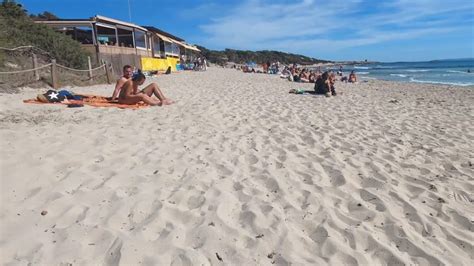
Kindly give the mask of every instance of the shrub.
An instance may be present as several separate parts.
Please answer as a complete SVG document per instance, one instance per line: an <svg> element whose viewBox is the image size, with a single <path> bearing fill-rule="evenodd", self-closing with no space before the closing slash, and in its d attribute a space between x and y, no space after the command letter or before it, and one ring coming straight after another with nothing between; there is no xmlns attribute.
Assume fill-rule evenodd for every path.
<svg viewBox="0 0 474 266"><path fill-rule="evenodd" d="M0 46L12 48L19 46L31 45L39 48L49 53L51 57L56 59L58 63L74 68L80 68L82 69L87 67L87 59L88 53L81 48L79 43L75 41L70 37L55 31L51 28L45 25L34 23L22 6L11 0L4 0L0 7ZM0 54L0 60L2 60L2 54Z"/></svg>

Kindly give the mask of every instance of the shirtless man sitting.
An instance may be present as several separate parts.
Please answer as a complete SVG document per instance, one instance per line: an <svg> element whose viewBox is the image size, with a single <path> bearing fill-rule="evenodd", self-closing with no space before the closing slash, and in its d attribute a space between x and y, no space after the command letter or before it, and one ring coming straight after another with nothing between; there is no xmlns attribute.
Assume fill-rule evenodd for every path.
<svg viewBox="0 0 474 266"><path fill-rule="evenodd" d="M118 102L122 104L128 104L132 105L142 101L150 105L158 106L165 105L169 105L175 102L165 97L164 95L158 87L156 83L152 83L147 86L142 90L138 92L138 87L144 83L146 78L140 70L138 70L138 73L134 74L131 79L127 80L120 89L120 93L118 98ZM158 99L152 97L154 94Z"/></svg>
<svg viewBox="0 0 474 266"><path fill-rule="evenodd" d="M125 65L123 68L123 76L119 79L117 80L116 84L112 97L112 101L116 101L119 94L125 83L131 79L133 74L133 71L131 66L129 65Z"/></svg>

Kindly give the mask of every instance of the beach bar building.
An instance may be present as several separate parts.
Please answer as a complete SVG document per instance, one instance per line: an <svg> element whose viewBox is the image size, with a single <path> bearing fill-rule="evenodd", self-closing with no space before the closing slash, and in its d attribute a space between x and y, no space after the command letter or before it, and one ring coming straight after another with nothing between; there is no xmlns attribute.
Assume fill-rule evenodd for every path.
<svg viewBox="0 0 474 266"><path fill-rule="evenodd" d="M162 69L166 68L171 65L175 66L179 63L186 63L181 61L186 58L191 58L201 51L197 48L188 44L182 39L152 26L143 26L150 32L153 42L153 58L148 58L142 57L142 65L144 70L153 69ZM166 57L166 61L161 60Z"/></svg>
<svg viewBox="0 0 474 266"><path fill-rule="evenodd" d="M81 44L84 49L90 52L92 59L97 63L103 60L112 64L115 74L120 75L122 66L127 64L141 68L144 71L165 71L170 67L174 71L182 56L188 54L199 53L199 49L193 46L186 44L184 40L171 34L151 26L143 27L135 24L97 15L88 19L62 19L42 21L36 21L36 23L44 24L54 28L56 30L70 36Z"/></svg>

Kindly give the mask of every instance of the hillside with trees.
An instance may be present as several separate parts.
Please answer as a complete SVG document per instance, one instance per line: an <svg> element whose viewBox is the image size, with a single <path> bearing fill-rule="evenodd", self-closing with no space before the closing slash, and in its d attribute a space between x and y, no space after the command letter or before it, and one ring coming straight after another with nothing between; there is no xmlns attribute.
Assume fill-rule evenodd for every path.
<svg viewBox="0 0 474 266"><path fill-rule="evenodd" d="M210 50L206 48L201 46L197 46L201 51L202 53L210 62L222 65L228 62L232 62L236 63L241 64L249 62L254 62L258 64L269 62L279 62L285 64L290 64L294 63L304 65L308 65L320 63L328 63L332 61L317 59L301 55L288 53L277 51L271 51L267 50L259 51L246 51L242 50L226 49L223 51Z"/></svg>
<svg viewBox="0 0 474 266"><path fill-rule="evenodd" d="M70 37L55 31L50 27L43 25L34 23L33 18L38 19L48 19L55 15L47 12L37 15L28 16L27 11L19 4L12 0L4 0L0 5L0 47L7 48L13 48L21 46L33 46L46 52L52 58L56 59L58 63L62 64L69 67L78 68L83 68L87 67L87 52L82 49L79 43L75 41ZM5 59L5 51L0 51L0 67L2 67Z"/></svg>

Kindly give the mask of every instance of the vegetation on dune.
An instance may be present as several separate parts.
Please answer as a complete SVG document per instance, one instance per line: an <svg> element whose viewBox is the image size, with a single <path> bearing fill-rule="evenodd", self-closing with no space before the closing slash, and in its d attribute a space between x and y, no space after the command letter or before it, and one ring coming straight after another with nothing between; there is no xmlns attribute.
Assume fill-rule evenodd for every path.
<svg viewBox="0 0 474 266"><path fill-rule="evenodd" d="M20 46L26 46L30 45L45 51L59 63L70 67L84 69L87 65L87 59L88 53L80 47L80 43L65 35L54 31L53 29L45 25L34 23L33 18L47 19L49 16L55 16L48 12L36 16L32 15L31 17L27 15L27 11L13 0L4 0L0 6L0 47L13 48ZM0 64L3 63L5 56L0 53Z"/></svg>
<svg viewBox="0 0 474 266"><path fill-rule="evenodd" d="M228 62L232 62L241 64L249 62L254 62L258 64L262 64L268 62L279 62L285 64L290 64L294 63L298 64L307 65L319 63L326 63L331 61L322 60L296 54L286 53L278 51L270 51L266 50L262 51L247 51L230 49L226 49L223 51L209 50L202 46L198 46L204 56L211 62L222 65Z"/></svg>

